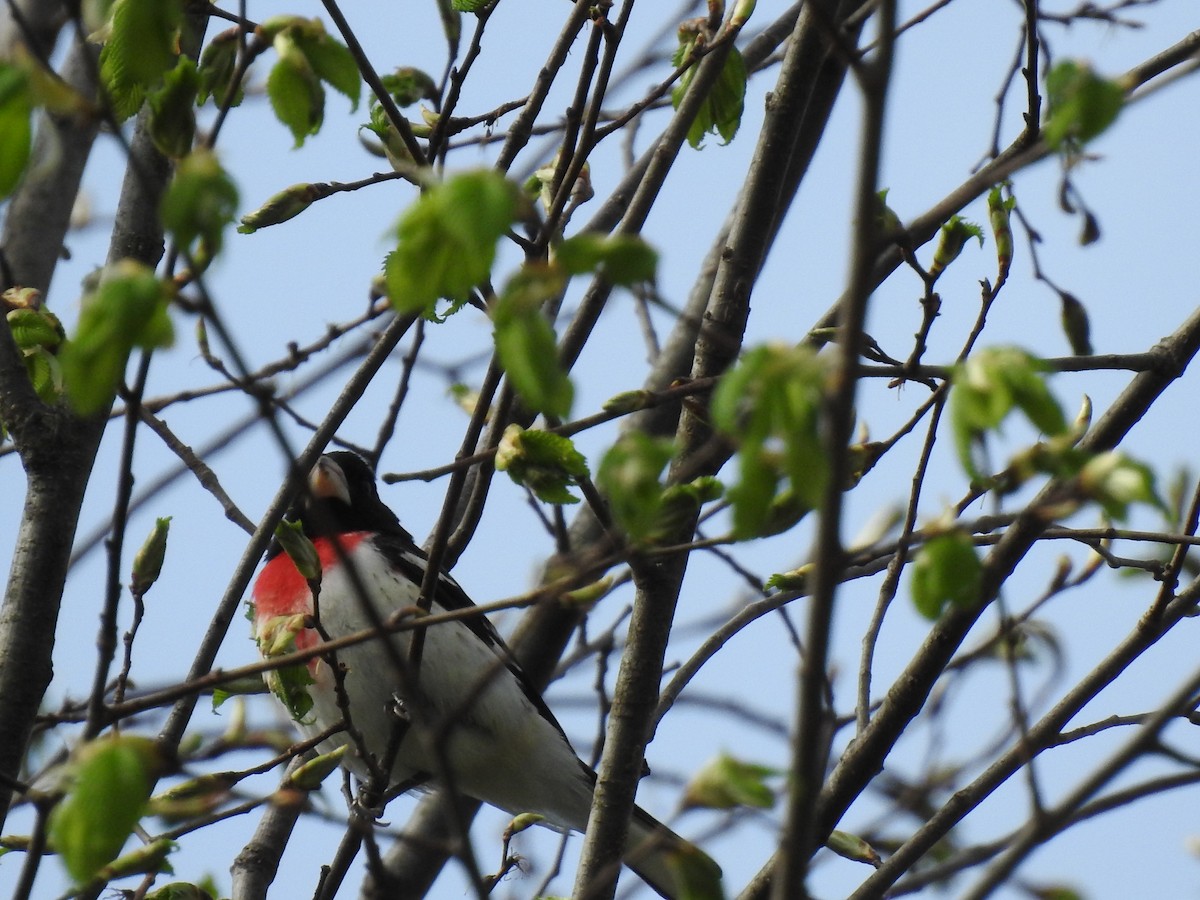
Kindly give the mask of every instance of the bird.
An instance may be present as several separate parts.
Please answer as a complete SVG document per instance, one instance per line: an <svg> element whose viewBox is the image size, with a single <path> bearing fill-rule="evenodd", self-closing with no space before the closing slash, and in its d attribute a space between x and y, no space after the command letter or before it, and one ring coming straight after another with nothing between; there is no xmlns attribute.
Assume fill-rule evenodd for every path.
<svg viewBox="0 0 1200 900"><path fill-rule="evenodd" d="M305 670L269 673L268 684L307 735L314 737L340 725L343 729L317 746L322 753L344 746L342 764L361 780L381 771L387 758L395 759L387 778L393 788L443 776L454 790L512 814L535 813L554 829L585 832L597 776L576 754L560 724L488 619L477 614L425 627L418 669L407 672L414 631L405 630L386 638L358 643L310 660ZM378 494L374 472L363 458L350 451L332 451L318 458L289 514L310 541L321 563L319 585L314 589L276 539L252 592L254 635L264 656L317 646L321 641L372 628L400 610L416 610L429 559ZM661 896L674 900L698 877L719 895L720 868L708 855L636 806L629 827L625 863ZM430 613L472 609L475 605L451 575L443 569L435 582Z"/></svg>

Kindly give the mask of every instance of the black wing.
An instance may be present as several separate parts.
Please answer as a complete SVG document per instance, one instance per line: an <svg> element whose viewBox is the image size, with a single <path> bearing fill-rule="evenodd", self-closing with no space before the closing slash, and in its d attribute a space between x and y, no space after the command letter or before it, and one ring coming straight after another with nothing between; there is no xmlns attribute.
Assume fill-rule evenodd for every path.
<svg viewBox="0 0 1200 900"><path fill-rule="evenodd" d="M525 673L491 622L481 613L458 620L482 642L493 650L512 674L527 697L540 714L566 738L565 732L543 699L540 692ZM403 576L418 585L422 584L428 561L427 555L406 534L379 533L372 538L376 546ZM466 610L475 608L475 604L450 574L441 571L435 589L434 603L446 610Z"/></svg>

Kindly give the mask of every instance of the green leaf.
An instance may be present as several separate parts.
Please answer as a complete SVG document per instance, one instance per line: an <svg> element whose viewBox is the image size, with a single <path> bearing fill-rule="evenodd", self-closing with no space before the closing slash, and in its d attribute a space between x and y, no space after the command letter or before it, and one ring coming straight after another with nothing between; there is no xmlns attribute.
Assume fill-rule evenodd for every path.
<svg viewBox="0 0 1200 900"><path fill-rule="evenodd" d="M1124 103L1124 92L1117 82L1100 77L1085 63L1066 60L1055 65L1047 75L1047 118L1043 126L1043 137L1052 148L1061 149L1065 146L1079 147L1102 133L1115 121Z"/></svg>
<svg viewBox="0 0 1200 900"><path fill-rule="evenodd" d="M574 395L573 383L559 364L554 330L541 310L545 300L560 293L563 287L562 276L554 268L526 265L510 279L492 310L495 341L498 355L508 377L525 405L532 411L563 418L569 417Z"/></svg>
<svg viewBox="0 0 1200 900"><path fill-rule="evenodd" d="M875 221L880 234L885 239L892 242L907 241L907 233L902 221L899 216L887 203L887 199L890 189L885 188L878 191L875 198Z"/></svg>
<svg viewBox="0 0 1200 900"><path fill-rule="evenodd" d="M714 425L738 445L739 480L727 493L733 505L734 535L742 539L762 535L769 526L773 504L781 489L789 489L798 503L813 509L819 504L829 474L817 428L827 376L824 363L811 348L768 345L751 349L736 366L722 378L714 392L711 409Z"/></svg>
<svg viewBox="0 0 1200 900"><path fill-rule="evenodd" d="M698 512L704 504L720 499L725 493L724 485L713 476L702 476L687 482L667 485L663 492L661 507L658 516L659 527L658 531L663 534L671 534L681 525L693 523Z"/></svg>
<svg viewBox="0 0 1200 900"><path fill-rule="evenodd" d="M321 81L308 59L299 47L291 30L286 28L275 36L274 45L279 58L267 77L267 91L269 100L278 120L290 130L295 140L294 147L300 147L306 138L318 132L323 120L325 96Z"/></svg>
<svg viewBox="0 0 1200 900"><path fill-rule="evenodd" d="M266 685L297 723L309 724L313 701L307 688L315 682L307 665L296 664L272 670L264 674ZM255 637L260 653L268 659L289 654L297 649L296 639L306 628L307 615L302 614L271 617L257 628Z"/></svg>
<svg viewBox="0 0 1200 900"><path fill-rule="evenodd" d="M668 439L656 438L639 431L631 431L624 434L608 451L601 460L596 477L598 487L604 492L614 519L623 531L636 543L652 539L660 530L662 509L665 489L660 480L661 474L674 452L673 443Z"/></svg>
<svg viewBox="0 0 1200 900"><path fill-rule="evenodd" d="M1042 375L1044 364L1023 350L1013 347L994 347L980 351L954 369L950 402L951 422L961 463L973 480L984 477L974 458L974 447L988 431L995 430L1013 409L1019 409L1034 426L1051 438L1064 433L1068 427L1061 408L1049 390Z"/></svg>
<svg viewBox="0 0 1200 900"><path fill-rule="evenodd" d="M162 86L150 92L147 99L150 111L149 131L156 147L166 156L172 159L179 159L191 152L196 122L193 104L199 87L199 76L195 63L187 57L181 55L175 67L164 75Z"/></svg>
<svg viewBox="0 0 1200 900"><path fill-rule="evenodd" d="M322 574L322 567L319 555L313 543L305 533L303 524L299 521L290 521L284 520L277 525L274 535L280 546L291 560L302 577L309 582L320 581Z"/></svg>
<svg viewBox="0 0 1200 900"><path fill-rule="evenodd" d="M25 170L30 156L32 133L32 114L33 102L29 87L28 76L15 66L0 62L0 146L3 150L0 154L0 200L13 193Z"/></svg>
<svg viewBox="0 0 1200 900"><path fill-rule="evenodd" d="M318 77L351 100L353 110L357 109L361 94L362 80L357 63L349 49L328 34L319 20L310 20L305 27L297 30L296 35L297 44L308 60Z"/></svg>
<svg viewBox="0 0 1200 900"><path fill-rule="evenodd" d="M1167 514L1168 508L1155 491L1155 479L1153 471L1147 466L1119 452L1112 451L1099 454L1084 464L1079 475L1079 484L1084 494L1100 503L1108 517L1115 520L1122 520L1127 517L1129 506L1135 503L1146 503Z"/></svg>
<svg viewBox="0 0 1200 900"><path fill-rule="evenodd" d="M48 349L53 349L61 343L65 336L60 322L56 316L45 309L28 307L12 309L6 314L7 324L17 347L25 351L37 347Z"/></svg>
<svg viewBox="0 0 1200 900"><path fill-rule="evenodd" d="M516 186L496 172L482 170L458 174L429 188L403 215L397 227L398 245L388 258L384 269L390 302L400 312L430 312L439 297L461 302L468 301L472 289L489 277L498 242L516 219L518 192Z"/></svg>
<svg viewBox="0 0 1200 900"><path fill-rule="evenodd" d="M978 603L982 579L982 565L969 536L956 530L931 537L919 550L913 563L910 587L914 605L921 614L931 620L937 620L947 605L968 608Z"/></svg>
<svg viewBox="0 0 1200 900"><path fill-rule="evenodd" d="M227 682L221 687L214 688L212 696L212 708L215 713L229 698L250 695L259 695L270 692L270 688L261 677L251 676L246 678Z"/></svg>
<svg viewBox="0 0 1200 900"><path fill-rule="evenodd" d="M65 798L54 811L50 820L50 838L68 872L77 884L85 884L103 867L115 858L144 812L154 784L163 769L161 756L155 743L146 737L119 736L96 740L84 746L79 753L78 768Z"/></svg>
<svg viewBox="0 0 1200 900"><path fill-rule="evenodd" d="M689 130L688 137L689 144L695 149L700 148L706 135L715 134L720 136L722 144L728 144L736 134L743 114L747 77L745 63L738 48L731 47L721 70L707 97L701 106ZM672 105L678 108L694 79L698 67L694 65L684 72L672 93ZM673 60L677 67L691 56L694 38L689 37L684 39Z"/></svg>
<svg viewBox="0 0 1200 900"><path fill-rule="evenodd" d="M194 884L182 882L172 882L146 895L146 900L214 900L214 895L207 890Z"/></svg>
<svg viewBox="0 0 1200 900"><path fill-rule="evenodd" d="M175 174L162 199L160 210L164 228L199 266L201 256L210 259L221 250L225 228L233 221L239 201L238 189L212 151L206 148L199 148L187 156L177 165Z"/></svg>
<svg viewBox="0 0 1200 900"><path fill-rule="evenodd" d="M432 100L437 97L437 83L423 70L413 67L400 67L393 72L381 77L381 81L398 106L403 107L409 106L422 100Z"/></svg>
<svg viewBox="0 0 1200 900"><path fill-rule="evenodd" d="M167 310L170 294L167 286L155 276L154 271L136 261L125 259L107 268L95 292L85 297L75 336L61 348L60 358L69 399L81 415L88 415L101 411L111 402L123 373L126 361L133 347L151 348L169 346L173 340L173 329Z"/></svg>
<svg viewBox="0 0 1200 900"><path fill-rule="evenodd" d="M687 842L674 842L665 852L666 862L674 880L675 896L682 900L725 900L721 869L710 857L697 847Z"/></svg>
<svg viewBox="0 0 1200 900"><path fill-rule="evenodd" d="M798 568L783 572L772 574L767 580L766 585L768 589L779 591L804 591L808 589L808 580L812 573L814 568L813 564L807 563Z"/></svg>
<svg viewBox="0 0 1200 900"><path fill-rule="evenodd" d="M182 0L117 0L113 7L111 33L100 55L100 74L115 116L121 121L136 113L148 91L159 83L165 73L174 67L177 57L178 34L182 18Z"/></svg>
<svg viewBox="0 0 1200 900"><path fill-rule="evenodd" d="M585 232L563 241L555 249L555 261L564 267L570 276L598 270L611 284L627 286L643 282L652 282L655 278L658 259L658 253L640 237L628 235L605 235Z"/></svg>
<svg viewBox="0 0 1200 900"><path fill-rule="evenodd" d="M233 80L237 70L239 31L235 26L213 37L202 53L200 59L199 74L200 78L196 100L197 105L202 105L211 98L217 106L227 105L233 107L239 105L245 93L240 83L235 87Z"/></svg>
<svg viewBox="0 0 1200 900"><path fill-rule="evenodd" d="M473 13L487 5L490 0L452 0L451 5L453 10L458 12Z"/></svg>
<svg viewBox="0 0 1200 900"><path fill-rule="evenodd" d="M26 369L32 385L40 400L47 405L54 405L62 394L63 380L61 365L53 353L43 347L34 347L23 352Z"/></svg>
<svg viewBox="0 0 1200 900"><path fill-rule="evenodd" d="M577 503L578 499L568 491L569 487L588 475L586 460L575 448L569 438L540 430L527 430L514 423L506 429L496 452L495 466L498 471L506 471L515 483L528 487L544 502L556 504Z"/></svg>
<svg viewBox="0 0 1200 900"><path fill-rule="evenodd" d="M770 767L743 761L723 753L696 773L686 786L682 803L683 808L731 809L738 807L765 809L772 808L776 801L775 791L766 783L766 779L778 776L781 772Z"/></svg>

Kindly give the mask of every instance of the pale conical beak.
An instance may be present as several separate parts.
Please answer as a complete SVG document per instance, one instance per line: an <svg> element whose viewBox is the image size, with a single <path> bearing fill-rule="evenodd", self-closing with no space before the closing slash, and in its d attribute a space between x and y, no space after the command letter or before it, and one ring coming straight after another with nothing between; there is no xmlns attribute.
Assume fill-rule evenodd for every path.
<svg viewBox="0 0 1200 900"><path fill-rule="evenodd" d="M327 456L321 456L310 472L308 480L308 487L311 496L317 499L326 500L338 499L347 504L351 503L347 481L344 472L334 460Z"/></svg>

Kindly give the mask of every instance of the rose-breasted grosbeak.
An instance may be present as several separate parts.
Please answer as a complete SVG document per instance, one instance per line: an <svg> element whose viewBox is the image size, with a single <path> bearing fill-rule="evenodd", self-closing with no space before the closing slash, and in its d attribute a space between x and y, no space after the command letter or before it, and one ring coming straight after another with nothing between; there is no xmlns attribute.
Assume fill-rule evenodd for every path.
<svg viewBox="0 0 1200 900"><path fill-rule="evenodd" d="M587 824L596 774L577 757L558 722L487 619L480 615L426 627L418 672L407 671L413 631L391 636L392 652L378 639L339 649L333 657L343 674L341 690L327 659L314 658L305 669L271 673L272 688L306 732L313 736L342 723L347 728L321 745L322 752L347 744L344 764L362 779L379 770L390 748L395 755L389 782L394 786L447 771L456 790L512 813L536 812L556 827L582 832ZM374 476L365 462L354 453L336 452L321 457L309 476L308 490L292 510L318 552L322 573L314 616L313 593L289 556L275 543L254 588L254 631L265 656L319 644L318 629L331 639L370 627L397 611L416 606L428 559L377 494ZM630 825L626 863L664 897L677 897L680 865L694 872L698 864L716 880L720 869L699 850L637 808ZM472 608L472 602L451 576L443 571L436 582L431 613ZM402 733L398 751L388 746Z"/></svg>

